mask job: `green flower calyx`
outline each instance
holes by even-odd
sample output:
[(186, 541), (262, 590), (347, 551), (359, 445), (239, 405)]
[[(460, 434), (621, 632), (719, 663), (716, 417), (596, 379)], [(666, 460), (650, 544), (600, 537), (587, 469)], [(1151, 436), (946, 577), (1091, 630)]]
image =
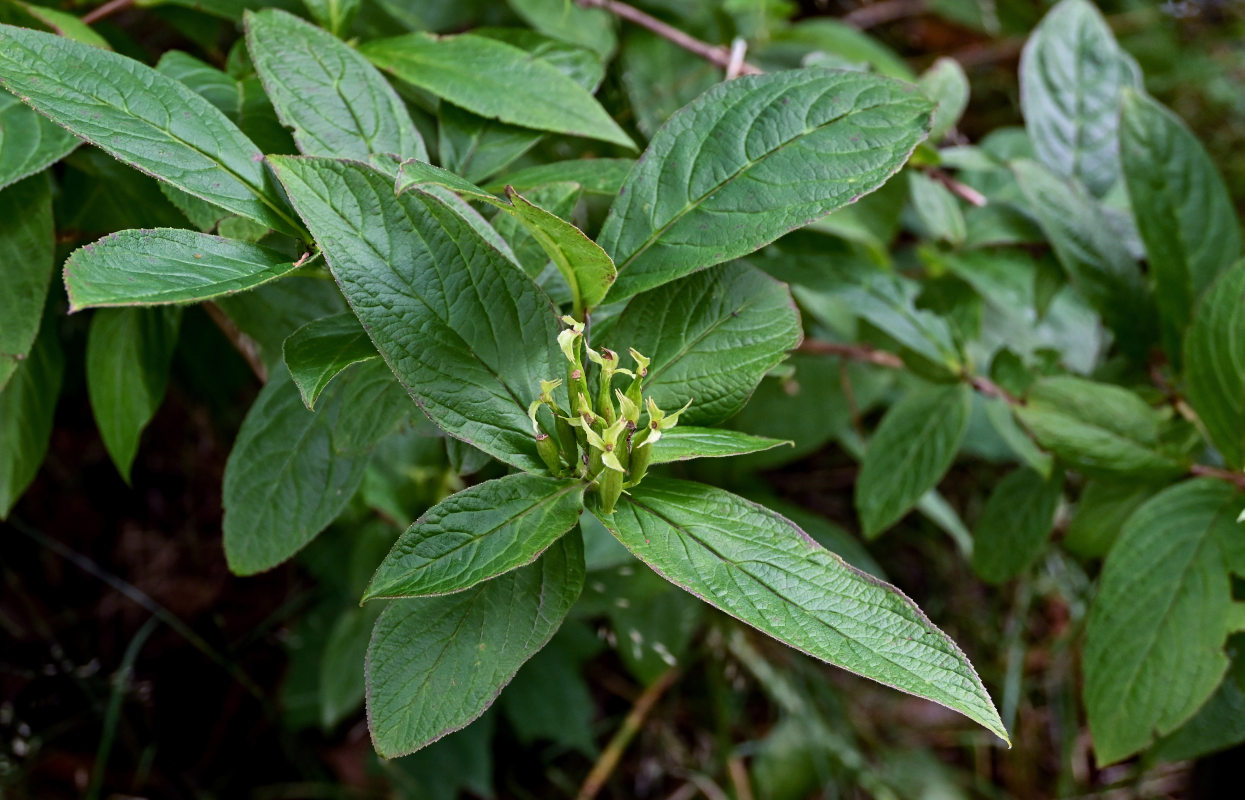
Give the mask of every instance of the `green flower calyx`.
[[(568, 362), (566, 386), (570, 410), (561, 410), (552, 393), (564, 384), (562, 380), (541, 380), (539, 397), (529, 406), (538, 452), (552, 475), (575, 476), (591, 483), (597, 489), (604, 513), (612, 513), (621, 494), (642, 480), (652, 459), (652, 444), (659, 440), (663, 431), (673, 428), (692, 401), (673, 413), (664, 413), (651, 398), (643, 396), (643, 386), (651, 361), (633, 348), (628, 351), (636, 369), (621, 368), (619, 354), (606, 348), (595, 350), (584, 341), (585, 325), (568, 316), (561, 318), (567, 327), (558, 335), (558, 345)], [(556, 431), (547, 427), (549, 416), (543, 424), (539, 414), (542, 406), (548, 406)], [(613, 384), (619, 374), (630, 379), (625, 390)], [(586, 352), (592, 375), (581, 357)]]

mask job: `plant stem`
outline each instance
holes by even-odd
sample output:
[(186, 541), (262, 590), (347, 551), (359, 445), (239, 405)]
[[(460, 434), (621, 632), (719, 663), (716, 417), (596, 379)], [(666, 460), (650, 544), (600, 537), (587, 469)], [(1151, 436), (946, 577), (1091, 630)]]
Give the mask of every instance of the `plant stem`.
[(672, 667), (655, 680), (638, 698), (620, 726), (605, 748), (589, 773), (576, 796), (576, 800), (591, 800), (597, 796), (616, 767), (624, 751), (639, 730), (658, 699), (677, 679), (679, 672), (677, 667)]
[(115, 737), (125, 692), (130, 683), (134, 664), (141, 649), (159, 621), (155, 615), (148, 619), (131, 640), (124, 653), (122, 661), (113, 677), (112, 686), (105, 715), (103, 733), (98, 744), (95, 763), (90, 782), (84, 797), (88, 800), (98, 800), (103, 787), (107, 763)]
[[(626, 3), (615, 0), (576, 0), (580, 6), (586, 8), (600, 8), (640, 26), (661, 37), (725, 70), (731, 67), (731, 52), (729, 48), (712, 45), (696, 38)], [(744, 62), (739, 67), (739, 74), (761, 74), (763, 71), (754, 65)]]
[(81, 17), (81, 22), (88, 25), (92, 24), (97, 21), (111, 15), (127, 9), (133, 5), (134, 0), (112, 0), (94, 9)]
[(920, 15), (926, 11), (926, 5), (925, 0), (880, 0), (860, 7), (842, 16), (839, 21), (862, 30), (868, 28), (909, 17)]
[(1193, 464), (1190, 468), (1190, 474), (1201, 477), (1209, 477), (1225, 481), (1233, 484), (1240, 489), (1245, 490), (1245, 472), (1235, 472), (1224, 469), (1201, 464)]
[(798, 348), (800, 352), (823, 355), (832, 355), (894, 369), (902, 369), (904, 365), (900, 357), (892, 353), (878, 349), (866, 344), (847, 344), (827, 342), (816, 340), (805, 340)]
[(204, 309), (212, 320), (248, 364), (261, 383), (266, 383), (268, 379), (267, 369), (259, 353), (258, 344), (238, 328), (231, 318), (215, 302), (208, 302), (203, 304)]

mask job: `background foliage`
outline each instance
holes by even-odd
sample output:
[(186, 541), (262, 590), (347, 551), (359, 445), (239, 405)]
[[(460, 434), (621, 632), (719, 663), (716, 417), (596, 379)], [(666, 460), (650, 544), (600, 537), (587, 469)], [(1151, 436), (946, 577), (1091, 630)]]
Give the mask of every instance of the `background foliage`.
[[(819, 66), (912, 80), (936, 106), (929, 134), (901, 173), (881, 163), (855, 188), (824, 180), (815, 202), (770, 207), (766, 225), (749, 226), (750, 202), (808, 192), (823, 141), (812, 135), (745, 170), (732, 192), (700, 196), (694, 155), (715, 124), (740, 125), (753, 110), (719, 66), (611, 13), (552, 0), (263, 2), (9, 3), (0, 19), (125, 55), (85, 72), (37, 37), (0, 39), (4, 86), (100, 147), (88, 146), (4, 92), (0, 114), (0, 509), (5, 513), (0, 787), (16, 796), (553, 797), (1048, 797), (1121, 789), (1142, 797), (1217, 795), (1216, 771), (1245, 737), (1245, 678), (1239, 652), (1245, 405), (1239, 206), (1245, 194), (1240, 13), (1229, 5), (948, 0), (855, 4), (688, 0), (635, 4), (707, 43), (748, 42), (747, 56), (795, 98)], [(365, 230), (325, 234), (307, 200), (327, 174), (281, 154), (354, 158), (395, 174), (405, 205), (468, 237), (485, 236), (568, 310), (639, 295), (599, 315), (600, 340), (665, 360), (724, 324), (733, 360), (679, 363), (649, 387), (664, 409), (682, 406), (686, 385), (727, 368), (743, 376), (697, 398), (684, 421), (795, 443), (729, 459), (676, 462), (657, 471), (724, 487), (777, 510), (857, 568), (898, 585), (972, 657), (1012, 738), (1013, 750), (952, 712), (866, 682), (791, 651), (677, 590), (635, 562), (588, 513), (581, 518), (586, 575), (577, 575), (579, 537), (562, 538), (534, 565), (434, 601), (442, 626), (473, 603), (492, 610), (480, 646), (508, 634), (525, 582), (583, 580), (583, 594), (562, 593), (566, 625), (533, 631), (499, 700), (474, 724), (402, 759), (378, 760), (363, 719), (364, 656), (418, 673), (410, 643), (436, 632), (409, 601), (357, 603), (400, 531), (449, 494), (541, 463), (522, 425), (471, 448), (416, 415), (318, 258), (305, 259), (294, 238), (306, 223), (334, 262), (332, 241), (382, 241), (384, 202)], [(379, 273), (353, 252), (334, 273), (377, 345), (392, 341), (416, 371), (437, 366), (404, 332), (433, 322), (364, 314), (353, 291)], [(770, 524), (741, 502), (670, 481), (634, 490), (637, 501), (676, 506), (713, 498), (722, 517)], [(563, 369), (549, 330), (497, 357), (530, 385)], [(895, 168), (912, 149), (903, 128), (928, 108), (917, 96), (846, 124), (893, 134)], [(126, 80), (155, 81), (179, 115), (124, 102)], [(328, 105), (302, 102), (327, 90), (376, 113), (343, 127)], [(373, 696), (370, 720), (381, 752), (410, 751), (408, 740), (385, 744), (385, 698)], [(468, 672), (445, 696), (489, 695), (489, 677)], [(486, 342), (501, 297), (480, 299), (476, 351)], [(327, 198), (360, 197), (360, 173), (346, 169)], [(768, 329), (730, 329), (736, 296)], [(510, 476), (515, 498), (531, 497), (552, 477)], [(722, 243), (700, 234), (709, 224), (741, 225)], [(682, 315), (683, 340), (659, 332), (670, 315)], [(454, 407), (452, 386), (420, 398)], [(804, 329), (787, 324), (793, 297)]]

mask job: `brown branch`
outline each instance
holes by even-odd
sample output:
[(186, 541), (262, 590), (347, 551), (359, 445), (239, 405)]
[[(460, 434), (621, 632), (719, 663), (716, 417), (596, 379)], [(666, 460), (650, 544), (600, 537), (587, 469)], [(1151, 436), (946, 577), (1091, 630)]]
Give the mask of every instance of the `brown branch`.
[(976, 207), (985, 207), (988, 203), (987, 198), (975, 189), (954, 179), (944, 170), (937, 168), (930, 168), (924, 171), (932, 178), (940, 183), (954, 194)]
[(871, 3), (847, 13), (840, 18), (842, 22), (862, 30), (898, 20), (922, 14), (927, 10), (925, 0), (883, 0), (879, 2)]
[[(576, 0), (580, 6), (586, 8), (600, 8), (640, 26), (661, 37), (725, 70), (731, 66), (731, 48), (712, 45), (696, 38), (626, 3), (615, 0)], [(740, 74), (761, 74), (762, 70), (754, 65), (744, 62), (739, 69)]]
[(1235, 472), (1220, 468), (1199, 464), (1193, 464), (1189, 470), (1190, 474), (1200, 477), (1207, 477), (1225, 481), (1235, 485), (1238, 489), (1245, 490), (1245, 472)]
[(801, 352), (813, 354), (837, 356), (852, 360), (900, 370), (904, 365), (900, 357), (892, 353), (874, 348), (865, 344), (847, 344), (827, 342), (816, 340), (806, 340), (797, 348)]
[(589, 773), (576, 796), (576, 800), (591, 800), (597, 796), (616, 767), (623, 752), (640, 729), (658, 699), (675, 682), (679, 673), (677, 667), (672, 667), (664, 673), (640, 695), (618, 730), (611, 739)]
[(127, 9), (133, 5), (134, 0), (112, 0), (94, 9), (81, 17), (81, 22), (88, 25), (92, 24), (106, 17)]
[(266, 383), (268, 378), (266, 366), (260, 356), (258, 344), (238, 328), (231, 318), (216, 304), (212, 302), (203, 303), (204, 310), (248, 364), (261, 383)]
[(975, 375), (969, 378), (969, 383), (974, 389), (984, 396), (993, 398), (1002, 399), (1010, 405), (1015, 406), (1025, 404), (1019, 399), (1000, 386), (984, 376)]

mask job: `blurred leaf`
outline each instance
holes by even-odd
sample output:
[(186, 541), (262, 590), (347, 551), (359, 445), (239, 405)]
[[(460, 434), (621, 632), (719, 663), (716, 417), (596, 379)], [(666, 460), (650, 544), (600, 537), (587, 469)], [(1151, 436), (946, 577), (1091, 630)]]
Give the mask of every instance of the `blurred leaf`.
[(1031, 469), (1023, 468), (1006, 475), (993, 489), (974, 530), (973, 570), (989, 583), (1001, 583), (1019, 574), (1037, 559), (1046, 548), (1063, 486), (1063, 474), (1059, 471), (1047, 479)]
[(866, 538), (874, 538), (903, 517), (927, 491), (935, 487), (951, 465), (967, 428), (973, 393), (963, 384), (920, 389), (910, 392), (888, 410), (868, 444), (855, 487), (855, 501)]
[(584, 47), (595, 52), (603, 59), (608, 59), (617, 47), (617, 40), (613, 15), (602, 9), (583, 8), (572, 0), (506, 0), (516, 13), (533, 28), (543, 34)]
[(500, 697), (500, 706), (520, 742), (529, 745), (539, 740), (547, 740), (577, 751), (590, 758), (595, 758), (598, 752), (591, 729), (597, 708), (585, 677), (585, 662), (602, 648), (600, 641), (584, 624), (571, 622), (564, 625), (547, 645), (522, 667)]
[(1130, 517), (1106, 561), (1089, 616), (1083, 664), (1085, 678), (1084, 699), (1097, 762), (1104, 767), (1146, 748), (1155, 737), (1170, 733), (1189, 720), (1218, 687), (1230, 663), (1223, 650), (1233, 597), (1228, 572), (1245, 570), (1245, 552), (1236, 518), (1242, 507), (1241, 497), (1230, 483), (1199, 478), (1179, 484), (1156, 494)]
[(937, 104), (933, 116), (929, 137), (929, 141), (935, 144), (943, 140), (959, 121), (968, 105), (970, 93), (969, 81), (962, 66), (954, 58), (941, 57), (917, 79), (917, 84), (926, 95)]
[(79, 140), (56, 124), (25, 105), (16, 97), (7, 93), (0, 93), (0, 190), (41, 171), (70, 153), (80, 144)]
[(1154, 495), (1156, 488), (1152, 485), (1129, 482), (1112, 482), (1092, 479), (1085, 484), (1062, 542), (1068, 551), (1082, 558), (1101, 558), (1109, 552), (1127, 519), (1144, 502)]
[(1087, 0), (1061, 0), (1034, 31), (1022, 52), (1020, 68), (1021, 106), (1037, 157), (1059, 176), (1079, 179), (1094, 196), (1102, 197), (1120, 177), (1119, 151), (1117, 140), (1122, 89), (1141, 86), (1141, 73), (1133, 59), (1118, 46), (1111, 31), (1098, 9)]
[(0, 378), (0, 392), (4, 389), (11, 377), (30, 353), (39, 332), (54, 269), (55, 234), (53, 224), (51, 184), (46, 176), (38, 175), (0, 190), (0, 266), (4, 279), (4, 290), (0, 292)]
[(364, 701), (365, 689), (364, 664), (372, 629), (383, 608), (383, 603), (362, 607), (345, 607), (331, 629), (324, 647), (319, 670), (319, 696), (320, 724), (326, 730), (331, 729), (358, 710)]
[(821, 17), (802, 20), (785, 29), (776, 31), (771, 42), (760, 51), (765, 58), (787, 56), (788, 66), (801, 66), (809, 54), (819, 52), (835, 57), (845, 64), (858, 64), (884, 75), (906, 81), (914, 81), (916, 76), (903, 59), (877, 39), (839, 20)]
[(47, 450), (53, 427), (54, 413), (60, 392), (64, 370), (64, 359), (53, 318), (49, 314), (28, 356), (20, 362), (0, 394), (0, 519), (5, 519), (38, 472)]
[(101, 309), (92, 315), (86, 350), (87, 387), (93, 413), (106, 449), (124, 480), (129, 484), (131, 468), (143, 430), (159, 408), (164, 396), (181, 320), (181, 308)]
[(1121, 387), (1070, 377), (1043, 378), (1031, 389), (1025, 405), (1015, 407), (1016, 416), (1041, 445), (1076, 469), (1092, 477), (1148, 479), (1176, 478), (1187, 470), (1186, 464), (1162, 452), (1160, 445), (1160, 421), (1156, 412), (1137, 395)]
[(1230, 466), (1245, 467), (1245, 300), (1245, 263), (1240, 263), (1218, 279), (1207, 291), (1198, 305), (1186, 338), (1184, 358), (1188, 400), (1198, 414), (1213, 443)]
[(336, 37), (345, 38), (362, 4), (362, 0), (303, 0), (304, 4), (318, 25), (326, 29)]
[(1213, 281), (1236, 261), (1241, 253), (1241, 236), (1236, 213), (1218, 170), (1200, 143), (1177, 116), (1139, 92), (1127, 91), (1124, 96), (1120, 134), (1120, 152), (1134, 217), (1146, 249), (1148, 266), (1154, 282), (1155, 294), (1164, 329), (1164, 341), (1169, 355), (1178, 362), (1181, 354), (1181, 339), (1192, 317), (1196, 301)]
[(925, 233), (930, 238), (943, 241), (953, 246), (958, 246), (964, 243), (967, 233), (964, 215), (956, 198), (946, 186), (919, 172), (909, 171), (908, 176), (911, 203)]

